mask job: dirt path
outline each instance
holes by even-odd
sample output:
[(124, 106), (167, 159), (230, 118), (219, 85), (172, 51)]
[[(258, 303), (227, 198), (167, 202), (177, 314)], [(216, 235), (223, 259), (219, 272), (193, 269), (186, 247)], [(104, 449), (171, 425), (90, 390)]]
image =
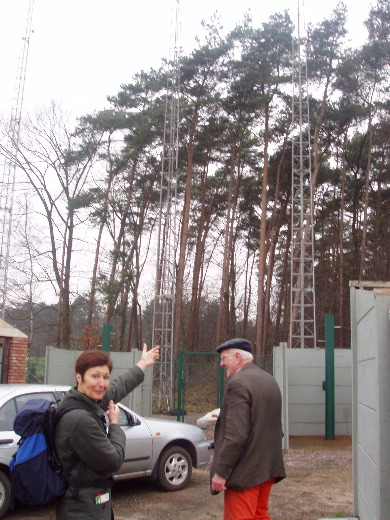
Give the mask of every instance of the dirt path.
[(327, 441), (321, 437), (297, 437), (290, 440), (290, 449), (285, 455), (285, 461), (287, 469), (287, 478), (273, 488), (270, 503), (270, 509), (272, 520), (315, 520), (319, 518), (336, 518), (352, 516), (352, 454), (350, 437), (339, 437), (333, 441)]
[[(320, 437), (298, 437), (290, 439), (290, 449), (285, 454), (287, 478), (273, 487), (270, 503), (270, 513), (272, 520), (316, 520), (327, 517), (332, 518), (352, 516), (352, 458), (350, 437), (339, 437), (334, 441), (327, 441)], [(222, 520), (223, 495), (211, 496), (209, 492), (209, 468), (201, 470), (194, 470), (192, 482), (188, 488), (178, 492), (168, 493), (159, 490), (153, 483), (138, 481), (116, 483), (113, 492), (113, 502), (116, 520), (171, 520)], [(53, 507), (35, 509), (19, 508), (7, 515), (7, 519), (20, 520), (55, 520)]]

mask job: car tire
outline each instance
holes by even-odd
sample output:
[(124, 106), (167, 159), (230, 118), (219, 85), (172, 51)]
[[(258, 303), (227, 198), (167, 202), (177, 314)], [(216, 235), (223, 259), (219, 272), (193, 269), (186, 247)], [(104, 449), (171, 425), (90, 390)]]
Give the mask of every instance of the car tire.
[(192, 475), (192, 460), (187, 450), (179, 446), (172, 446), (168, 448), (161, 454), (158, 467), (158, 481), (160, 486), (167, 491), (176, 491), (182, 489), (188, 485)]
[(11, 483), (9, 477), (2, 471), (0, 471), (0, 518), (3, 517), (9, 508), (11, 496)]

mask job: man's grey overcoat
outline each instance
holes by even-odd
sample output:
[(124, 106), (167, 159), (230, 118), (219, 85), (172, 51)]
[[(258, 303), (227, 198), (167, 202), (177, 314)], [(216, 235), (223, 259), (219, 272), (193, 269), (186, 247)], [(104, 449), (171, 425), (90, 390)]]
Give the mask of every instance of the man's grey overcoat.
[(223, 478), (227, 479), (226, 488), (241, 491), (275, 478), (277, 483), (286, 476), (285, 472), (282, 451), (281, 394), (275, 378), (252, 363), (245, 365), (228, 380), (215, 430), (214, 447), (214, 457), (211, 469), (211, 478), (216, 474)]

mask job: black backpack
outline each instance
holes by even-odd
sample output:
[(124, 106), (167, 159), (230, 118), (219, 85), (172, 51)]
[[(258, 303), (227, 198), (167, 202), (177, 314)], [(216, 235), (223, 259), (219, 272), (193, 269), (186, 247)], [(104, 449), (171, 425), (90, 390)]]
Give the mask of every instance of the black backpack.
[[(18, 443), (18, 449), (11, 459), (10, 466), (14, 496), (23, 504), (41, 506), (52, 502), (64, 494), (68, 486), (67, 477), (76, 465), (80, 465), (79, 474), (75, 482), (73, 496), (77, 496), (79, 487), (85, 487), (82, 479), (85, 467), (78, 458), (65, 473), (56, 452), (55, 447), (55, 429), (61, 417), (70, 410), (77, 409), (84, 409), (93, 415), (101, 426), (105, 429), (101, 419), (85, 404), (76, 399), (70, 399), (58, 407), (53, 402), (43, 399), (32, 399), (23, 405), (14, 420), (14, 430), (21, 438)], [(102, 481), (96, 481), (98, 485)]]

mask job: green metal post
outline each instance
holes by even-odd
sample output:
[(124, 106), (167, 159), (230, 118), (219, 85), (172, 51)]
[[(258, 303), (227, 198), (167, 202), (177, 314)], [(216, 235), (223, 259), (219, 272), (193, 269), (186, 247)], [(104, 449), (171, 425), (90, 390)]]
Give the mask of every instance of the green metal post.
[(182, 371), (183, 369), (183, 349), (181, 348), (179, 349), (178, 364), (178, 387), (177, 408), (177, 421), (181, 421), (182, 396), (183, 373)]
[(185, 423), (185, 416), (186, 410), (185, 412), (186, 402), (186, 384), (187, 372), (188, 354), (190, 354), (184, 351), (183, 350), (182, 372), (182, 381), (181, 402), (180, 412), (181, 414), (181, 421)]
[(335, 436), (335, 402), (334, 387), (335, 383), (334, 376), (334, 315), (326, 315), (325, 318), (325, 393), (325, 409), (326, 407), (325, 416), (326, 423), (325, 426), (325, 438), (328, 440), (334, 440)]
[(110, 344), (111, 328), (111, 324), (103, 324), (102, 329), (102, 350), (106, 352), (110, 352)]

